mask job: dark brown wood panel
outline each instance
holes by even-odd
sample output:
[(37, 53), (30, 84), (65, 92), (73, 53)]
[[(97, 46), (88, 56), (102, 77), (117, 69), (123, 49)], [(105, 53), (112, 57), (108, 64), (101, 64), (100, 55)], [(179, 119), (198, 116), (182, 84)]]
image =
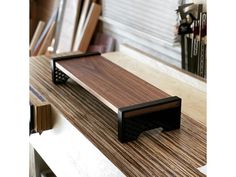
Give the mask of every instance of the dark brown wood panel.
[(170, 132), (163, 132), (159, 134), (157, 129), (148, 132), (144, 132), (136, 141), (125, 143), (120, 143), (117, 138), (117, 125), (116, 114), (79, 85), (73, 81), (69, 80), (68, 83), (61, 85), (53, 85), (51, 78), (51, 74), (49, 60), (43, 56), (30, 59), (30, 84), (42, 94), (46, 100), (52, 104), (83, 134), (115, 165), (128, 177), (144, 177), (155, 176), (162, 177), (184, 176), (189, 177), (206, 176), (199, 172), (196, 168), (206, 164), (206, 127), (185, 115), (182, 115), (181, 128)]
[(124, 107), (156, 100), (169, 97), (170, 96), (157, 88), (127, 71), (99, 55), (95, 55), (97, 56), (84, 57), (77, 59), (58, 61), (56, 64), (56, 66), (70, 77), (95, 96), (115, 112), (118, 113), (118, 108)]

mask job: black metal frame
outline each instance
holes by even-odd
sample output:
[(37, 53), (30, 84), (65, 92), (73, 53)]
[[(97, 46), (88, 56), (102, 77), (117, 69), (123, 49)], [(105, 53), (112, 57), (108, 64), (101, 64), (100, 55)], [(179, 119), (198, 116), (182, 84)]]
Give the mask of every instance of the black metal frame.
[(90, 53), (73, 54), (69, 53), (71, 54), (66, 54), (62, 56), (58, 56), (54, 57), (51, 58), (51, 64), (52, 76), (52, 80), (54, 84), (62, 84), (66, 82), (69, 78), (70, 77), (66, 75), (66, 74), (56, 67), (56, 62), (66, 60), (78, 59), (82, 57), (94, 56), (95, 55), (100, 55), (100, 53), (98, 52), (88, 52)]
[(166, 98), (154, 101), (122, 108), (118, 109), (118, 139), (122, 142), (126, 142), (136, 140), (140, 134), (144, 131), (150, 130), (156, 128), (162, 127), (164, 131), (168, 131), (180, 128), (181, 120), (181, 99), (176, 96)]

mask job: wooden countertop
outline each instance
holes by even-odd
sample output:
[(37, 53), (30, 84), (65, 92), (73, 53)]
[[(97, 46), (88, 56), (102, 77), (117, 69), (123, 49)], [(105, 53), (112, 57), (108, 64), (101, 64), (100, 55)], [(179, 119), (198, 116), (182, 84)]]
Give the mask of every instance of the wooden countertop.
[(197, 170), (197, 168), (206, 164), (206, 127), (185, 115), (182, 115), (181, 129), (168, 132), (163, 132), (159, 134), (158, 130), (154, 130), (144, 133), (135, 141), (123, 144), (118, 141), (117, 136), (117, 122), (115, 113), (80, 86), (70, 79), (66, 84), (60, 85), (54, 85), (51, 80), (51, 74), (49, 60), (44, 56), (30, 58), (30, 84), (44, 96), (46, 100), (58, 109), (78, 131), (82, 133), (90, 141), (116, 166), (127, 176), (193, 176), (205, 176)]

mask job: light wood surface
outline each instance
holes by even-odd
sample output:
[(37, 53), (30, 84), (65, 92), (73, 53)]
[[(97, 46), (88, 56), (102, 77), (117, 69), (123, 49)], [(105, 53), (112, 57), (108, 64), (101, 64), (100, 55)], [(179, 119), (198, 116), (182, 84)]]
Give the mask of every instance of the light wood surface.
[(64, 11), (61, 23), (61, 30), (59, 35), (58, 36), (58, 40), (57, 53), (60, 52), (68, 52), (72, 50), (74, 39), (75, 34), (77, 25), (77, 22), (80, 16), (80, 11), (82, 0), (65, 0), (64, 6), (65, 6), (63, 10), (65, 10)]
[(36, 28), (38, 23), (40, 20), (46, 22), (48, 21), (53, 14), (54, 10), (57, 8), (60, 1), (58, 0), (30, 0), (30, 19), (30, 36), (34, 34), (31, 32), (34, 32)]
[(79, 42), (80, 39), (82, 34), (81, 35), (86, 19), (86, 18), (88, 14), (89, 9), (91, 2), (90, 0), (84, 0), (83, 2), (83, 6), (81, 12), (80, 18), (77, 26), (75, 38), (73, 46), (73, 51), (77, 51), (78, 50)]
[(52, 27), (53, 23), (55, 23), (57, 12), (57, 11), (56, 9), (53, 13), (53, 14), (50, 18), (46, 23), (45, 27), (36, 44), (33, 50), (32, 51), (32, 55), (35, 56), (37, 55), (41, 47), (43, 42), (46, 38), (46, 36), (48, 33), (50, 28)]
[(79, 35), (78, 46), (76, 43), (73, 51), (78, 50), (82, 52), (86, 52), (93, 34), (97, 23), (98, 21), (99, 16), (101, 12), (101, 6), (93, 2), (90, 8), (85, 22), (84, 25), (83, 29), (80, 36)]
[[(42, 94), (44, 98), (59, 110), (63, 116), (99, 150), (124, 174), (131, 177), (136, 176), (142, 177), (153, 176), (203, 176), (197, 168), (206, 164), (206, 127), (194, 120), (183, 114), (182, 115), (181, 129), (175, 131), (159, 133), (159, 129), (143, 133), (136, 141), (123, 144), (117, 140), (117, 122), (115, 113), (109, 109), (97, 99), (76, 83), (70, 80), (65, 84), (59, 86), (52, 83), (51, 77), (49, 60), (42, 56), (30, 59), (30, 84)], [(59, 160), (61, 156), (65, 156), (65, 153), (57, 154), (57, 165), (63, 167), (64, 163)], [(76, 151), (69, 155), (73, 165)], [(45, 144), (52, 144), (52, 141), (49, 141)], [(45, 152), (48, 150), (44, 148), (43, 151)], [(71, 136), (66, 136), (67, 140)], [(87, 170), (90, 169), (88, 164)], [(106, 168), (103, 169), (105, 174)], [(78, 164), (75, 168), (79, 168)], [(60, 144), (66, 144), (64, 142)], [(73, 167), (67, 164), (71, 168)]]
[(56, 22), (54, 21), (50, 27), (48, 32), (47, 33), (37, 54), (35, 55), (41, 55), (46, 53), (47, 49), (50, 45), (52, 41), (54, 34), (56, 26)]
[(157, 56), (153, 56), (129, 45), (127, 44), (122, 44), (120, 45), (119, 46), (119, 52), (120, 52), (130, 57), (135, 59), (139, 62), (140, 62), (157, 70), (167, 75), (177, 79), (181, 81), (181, 82), (191, 86), (203, 92), (206, 92), (206, 80), (203, 78), (192, 73), (175, 66), (175, 65), (169, 63), (162, 60)]
[(161, 99), (169, 97), (170, 96), (159, 89), (153, 86), (141, 79), (130, 73), (99, 55), (94, 55), (96, 56), (84, 57), (77, 59), (60, 61), (56, 62), (56, 66), (62, 71), (70, 77), (95, 96), (106, 105), (111, 108), (114, 112), (118, 113), (118, 109), (124, 107), (130, 106), (143, 103)]
[(188, 82), (191, 78), (186, 79), (188, 80), (182, 80), (183, 78), (179, 79), (178, 76), (176, 77), (173, 76), (172, 70), (166, 69), (163, 65), (159, 65), (152, 62), (145, 62), (146, 58), (142, 57), (136, 55), (136, 58), (132, 57), (120, 52), (111, 52), (113, 53), (108, 53), (101, 55), (103, 56), (112, 62), (124, 68), (142, 79), (166, 92), (168, 94), (173, 96), (176, 95), (182, 99), (182, 112), (197, 121), (205, 125), (206, 125), (206, 94), (205, 89), (203, 84), (193, 83), (188, 84)]
[(38, 40), (42, 32), (45, 25), (45, 22), (43, 21), (39, 21), (37, 27), (35, 31), (32, 39), (30, 45), (30, 51), (35, 48), (36, 43)]

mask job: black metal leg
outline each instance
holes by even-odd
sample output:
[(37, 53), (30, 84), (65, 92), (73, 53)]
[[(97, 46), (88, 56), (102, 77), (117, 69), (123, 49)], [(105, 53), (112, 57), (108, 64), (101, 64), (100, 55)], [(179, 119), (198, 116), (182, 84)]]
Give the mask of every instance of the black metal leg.
[(96, 55), (100, 55), (100, 53), (98, 52), (88, 52), (90, 53), (73, 54), (71, 54), (71, 53), (59, 56), (53, 57), (51, 59), (51, 64), (52, 76), (52, 80), (54, 84), (62, 84), (66, 82), (69, 78), (66, 74), (56, 67), (56, 62), (59, 61), (65, 60), (78, 59), (82, 57), (87, 57)]
[(126, 142), (131, 141), (137, 139), (140, 134), (144, 131), (160, 127), (162, 127), (164, 131), (168, 131), (180, 128), (181, 117), (181, 99), (177, 97), (170, 97), (165, 99), (164, 99), (142, 104), (124, 108), (119, 109), (118, 116), (118, 137), (121, 142)]

